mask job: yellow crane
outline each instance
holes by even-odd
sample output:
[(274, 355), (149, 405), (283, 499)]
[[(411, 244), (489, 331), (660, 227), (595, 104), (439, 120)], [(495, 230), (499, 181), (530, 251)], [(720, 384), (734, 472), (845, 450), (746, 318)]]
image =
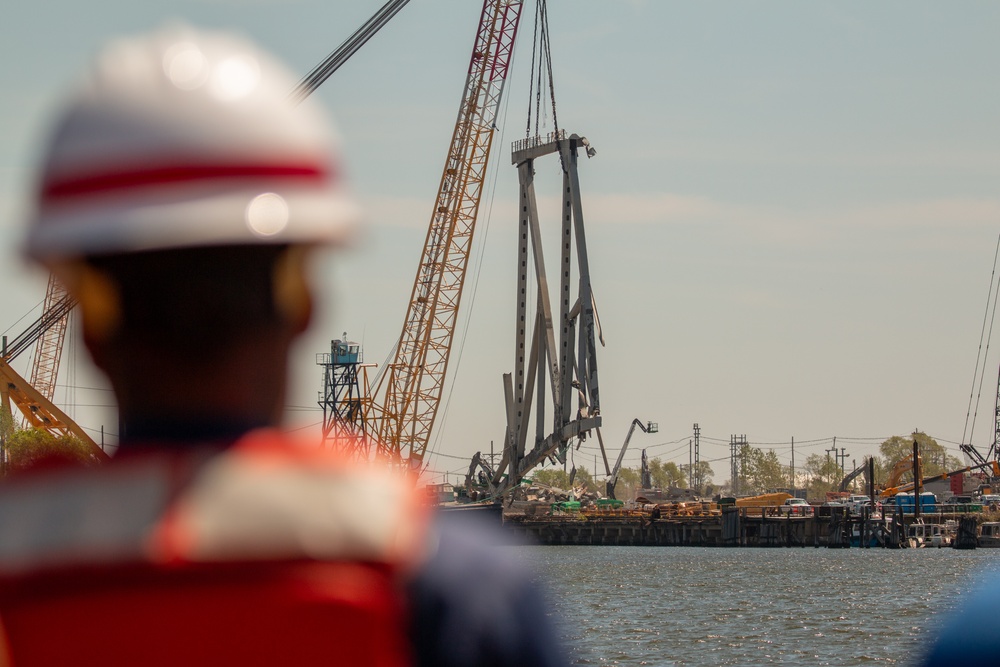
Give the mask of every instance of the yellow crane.
[[(913, 454), (908, 454), (896, 462), (890, 472), (889, 476), (882, 493), (884, 496), (887, 490), (898, 488), (903, 474), (912, 471), (914, 467), (913, 463), (914, 459)], [(922, 462), (918, 458), (918, 464)]]
[[(475, 227), (500, 103), (509, 68), (523, 4), (522, 0), (484, 0), (458, 113), (401, 331), (391, 361), (375, 381), (374, 391), (370, 391), (366, 365), (360, 363), (360, 351), (344, 355), (338, 350), (341, 345), (357, 345), (345, 340), (331, 342), (331, 354), (318, 355), (318, 362), (326, 368), (325, 388), (320, 403), (324, 410), (323, 439), (359, 458), (379, 457), (417, 469), (421, 468), (442, 395)], [(405, 4), (407, 0), (390, 0), (383, 8), (301, 82), (292, 97), (303, 99), (359, 48), (368, 38)]]
[[(68, 314), (76, 303), (55, 278), (51, 277), (41, 317), (8, 344), (5, 336), (3, 348), (0, 352), (0, 407), (12, 413), (12, 404), (22, 414), (26, 425), (46, 431), (57, 437), (73, 435), (89, 445), (101, 460), (108, 458), (94, 440), (74, 421), (53, 403), (52, 399)], [(9, 364), (18, 356), (37, 342), (31, 383), (23, 377)]]
[[(920, 482), (921, 487), (931, 482), (942, 480), (946, 480), (956, 475), (962, 474), (976, 470), (986, 469), (995, 477), (1000, 477), (1000, 463), (994, 460), (976, 464), (959, 469), (925, 477)], [(889, 486), (881, 491), (880, 496), (883, 499), (892, 497), (901, 493), (906, 493), (914, 490), (917, 485), (913, 480), (905, 484)]]
[(384, 454), (417, 470), (422, 464), (442, 394), (493, 137), (498, 110), (512, 56), (522, 5), (521, 0), (485, 0), (470, 61), (463, 94), (403, 325), (393, 359), (376, 387), (375, 394), (385, 397), (373, 403), (378, 449)]
[(50, 275), (43, 307), (43, 319), (51, 324), (40, 333), (35, 345), (30, 378), (31, 385), (43, 396), (51, 401), (54, 395), (68, 323), (70, 311), (75, 303), (63, 285), (54, 275)]

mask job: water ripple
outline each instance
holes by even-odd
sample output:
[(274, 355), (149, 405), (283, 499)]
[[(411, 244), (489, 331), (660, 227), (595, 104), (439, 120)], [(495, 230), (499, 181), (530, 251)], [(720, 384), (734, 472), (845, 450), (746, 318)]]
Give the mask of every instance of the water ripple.
[(738, 549), (611, 547), (512, 547), (512, 554), (529, 562), (551, 594), (555, 613), (562, 619), (564, 636), (576, 665), (831, 665), (912, 664), (930, 640), (940, 618), (990, 570), (1000, 570), (1000, 550), (920, 550)]

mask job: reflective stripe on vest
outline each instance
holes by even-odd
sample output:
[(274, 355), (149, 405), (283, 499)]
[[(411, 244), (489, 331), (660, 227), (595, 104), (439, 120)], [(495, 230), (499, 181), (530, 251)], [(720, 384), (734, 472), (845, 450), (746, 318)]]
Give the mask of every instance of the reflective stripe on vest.
[(73, 469), (26, 476), (0, 485), (0, 577), (43, 569), (135, 562), (218, 562), (302, 559), (401, 563), (422, 557), (426, 518), (410, 481), (386, 469), (357, 466), (330, 451), (295, 445), (272, 431), (252, 433), (228, 450), (197, 464), (191, 454), (137, 456), (96, 469)]
[(0, 484), (0, 615), (7, 642), (0, 641), (0, 663), (23, 667), (78, 664), (211, 667), (230, 664), (253, 667), (281, 664), (308, 665), (349, 664), (397, 667), (412, 664), (404, 590), (405, 569), (422, 557), (424, 516), (411, 483), (385, 469), (358, 467), (327, 450), (298, 446), (271, 432), (251, 434), (223, 453), (187, 452), (132, 456), (98, 468), (40, 473)]

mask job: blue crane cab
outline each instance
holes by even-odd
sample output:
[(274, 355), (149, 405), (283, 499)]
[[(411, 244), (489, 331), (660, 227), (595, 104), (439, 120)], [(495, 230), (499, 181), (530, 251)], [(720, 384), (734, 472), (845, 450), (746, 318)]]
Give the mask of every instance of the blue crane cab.
[(360, 344), (358, 343), (340, 339), (331, 341), (331, 357), (334, 365), (358, 364), (360, 360)]

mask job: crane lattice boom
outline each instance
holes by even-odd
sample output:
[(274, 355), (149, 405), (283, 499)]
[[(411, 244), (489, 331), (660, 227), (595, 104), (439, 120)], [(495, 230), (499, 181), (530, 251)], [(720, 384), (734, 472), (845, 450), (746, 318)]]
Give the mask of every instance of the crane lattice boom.
[(49, 400), (53, 399), (69, 317), (73, 301), (66, 289), (54, 275), (50, 275), (42, 313), (52, 315), (52, 324), (41, 333), (36, 345), (32, 363), (31, 384), (35, 389)]
[[(69, 313), (77, 302), (53, 275), (49, 281), (42, 315), (23, 332), (6, 345), (0, 356), (0, 408), (10, 411), (12, 403), (22, 414), (25, 427), (42, 429), (57, 437), (73, 435), (88, 443), (102, 459), (106, 457), (92, 438), (68, 416), (52, 403)], [(10, 362), (36, 343), (36, 347), (32, 367), (31, 382), (25, 380), (10, 367)]]
[(394, 360), (383, 379), (386, 390), (378, 433), (379, 440), (392, 458), (407, 460), (414, 468), (422, 462), (441, 397), (493, 136), (494, 126), (511, 58), (522, 6), (521, 0), (485, 0), (460, 108)]

